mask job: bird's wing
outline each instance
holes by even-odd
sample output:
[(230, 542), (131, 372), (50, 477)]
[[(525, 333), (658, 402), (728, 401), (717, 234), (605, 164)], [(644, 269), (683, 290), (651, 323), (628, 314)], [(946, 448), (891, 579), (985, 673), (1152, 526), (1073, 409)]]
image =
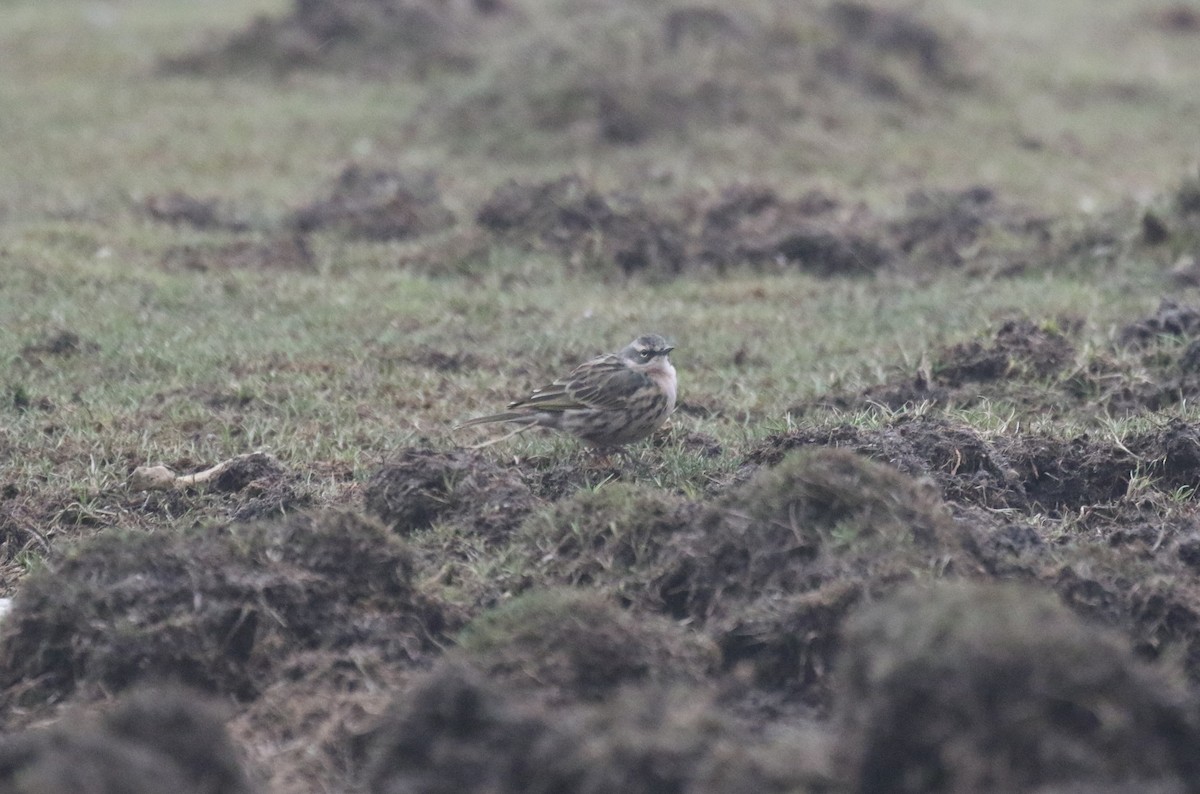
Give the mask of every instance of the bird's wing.
[(578, 367), (567, 377), (534, 391), (528, 398), (511, 403), (509, 407), (553, 412), (584, 409), (609, 409), (621, 407), (639, 390), (654, 384), (648, 376), (629, 368), (627, 364), (615, 355), (606, 355), (584, 363)]

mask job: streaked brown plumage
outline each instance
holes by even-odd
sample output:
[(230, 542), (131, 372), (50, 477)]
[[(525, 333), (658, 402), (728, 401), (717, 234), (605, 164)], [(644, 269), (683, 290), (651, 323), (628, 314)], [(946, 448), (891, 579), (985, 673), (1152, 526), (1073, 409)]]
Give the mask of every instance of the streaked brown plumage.
[(569, 375), (533, 392), (526, 398), (512, 402), (506, 412), (470, 419), (457, 427), (496, 423), (509, 423), (550, 428), (568, 433), (594, 446), (610, 447), (633, 443), (649, 436), (662, 425), (674, 410), (677, 390), (676, 372), (668, 357), (673, 348), (658, 334), (641, 335), (618, 353), (599, 356), (576, 367)]

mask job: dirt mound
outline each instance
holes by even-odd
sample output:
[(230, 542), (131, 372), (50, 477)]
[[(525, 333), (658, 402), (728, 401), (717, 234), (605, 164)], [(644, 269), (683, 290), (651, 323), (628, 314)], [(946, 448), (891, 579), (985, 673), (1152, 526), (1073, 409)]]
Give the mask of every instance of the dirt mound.
[(863, 208), (844, 209), (838, 201), (822, 193), (812, 193), (793, 200), (783, 199), (772, 188), (756, 185), (739, 185), (724, 189), (711, 199), (689, 210), (696, 218), (692, 228), (698, 227), (693, 245), (695, 260), (721, 269), (740, 264), (792, 266), (821, 275), (860, 275), (876, 271), (894, 261), (895, 252), (878, 239), (872, 227), (874, 220)]
[(447, 451), (411, 447), (401, 450), (394, 459), (372, 475), (363, 492), (367, 511), (378, 517), (397, 534), (404, 535), (426, 529), (439, 522), (453, 522), (466, 531), (499, 541), (507, 537), (522, 521), (535, 504), (535, 498), (518, 473), (494, 464), (481, 454), (465, 450)]
[(841, 38), (821, 53), (821, 63), (839, 77), (861, 85), (868, 93), (888, 98), (902, 98), (907, 90), (904, 81), (906, 71), (910, 77), (922, 77), (948, 85), (965, 85), (965, 77), (954, 63), (959, 56), (945, 36), (909, 9), (888, 9), (850, 0), (832, 3), (826, 12)]
[[(415, 347), (407, 347), (401, 352), (393, 351), (381, 352), (382, 356), (392, 356), (394, 360), (400, 363), (439, 372), (448, 373), (477, 371), (485, 367), (485, 359), (469, 351), (459, 349), (445, 350), (427, 345), (420, 345)], [(489, 360), (486, 366), (495, 366)]]
[(774, 468), (765, 469), (718, 500), (717, 521), (706, 521), (672, 547), (656, 586), (670, 614), (703, 620), (721, 648), (724, 669), (737, 670), (761, 688), (815, 705), (828, 703), (827, 672), (838, 645), (843, 617), (862, 597), (878, 595), (922, 570), (939, 573), (953, 569), (962, 549), (953, 524), (934, 489), (891, 468), (839, 450), (813, 450), (787, 456)]
[[(526, 15), (552, 19), (554, 23), (518, 32), (521, 44), (502, 48), (481, 41), (481, 79), (445, 108), (431, 99), (424, 114), (441, 133), (506, 153), (534, 155), (539, 146), (607, 145), (630, 146), (656, 139), (684, 139), (703, 130), (725, 127), (754, 127), (769, 135), (812, 116), (832, 115), (838, 103), (867, 96), (882, 103), (935, 109), (931, 96), (968, 86), (962, 48), (937, 24), (906, 10), (884, 11), (857, 4), (762, 0), (728, 8), (682, 0), (653, 3), (618, 2), (596, 3), (563, 0), (548, 5), (514, 2)], [(960, 41), (966, 33), (956, 30), (952, 36)]]
[(1055, 377), (1073, 363), (1076, 351), (1065, 335), (1056, 330), (1039, 326), (1029, 321), (1017, 321), (1005, 322), (997, 331), (993, 342), (989, 346), (974, 340), (949, 347), (938, 355), (932, 368), (933, 379), (938, 384), (953, 388), (969, 383), (987, 382), (1002, 379), (1043, 380)]
[(1125, 326), (1119, 331), (1117, 339), (1120, 344), (1131, 346), (1144, 346), (1157, 342), (1164, 337), (1177, 337), (1194, 338), (1200, 335), (1200, 307), (1183, 305), (1169, 299), (1164, 299), (1154, 314), (1137, 320)]
[(916, 368), (899, 371), (883, 382), (854, 393), (832, 393), (788, 409), (796, 417), (821, 409), (869, 411), (882, 407), (894, 412), (922, 405), (961, 409), (984, 404), (1014, 407), (1018, 412), (1057, 416), (1116, 416), (1157, 411), (1185, 402), (1200, 386), (1200, 308), (1165, 299), (1154, 313), (1126, 324), (1118, 332), (1113, 347), (1081, 355), (1073, 339), (1081, 324), (1077, 318), (1063, 317), (1037, 323), (1026, 320), (1005, 321), (990, 339), (969, 340), (938, 350)]
[(541, 792), (570, 791), (585, 794), (619, 791), (635, 794), (666, 791), (722, 793), (796, 791), (814, 774), (805, 763), (818, 755), (816, 748), (755, 738), (734, 726), (694, 691), (674, 694), (658, 689), (636, 690), (606, 706), (551, 714), (531, 705), (521, 705), (501, 689), (463, 668), (445, 667), (396, 704), (375, 733), (366, 786), (372, 794), (403, 791), (430, 794), (445, 792)]
[(462, 668), (445, 667), (415, 688), (386, 715), (371, 741), (371, 758), (366, 772), (367, 790), (375, 794), (407, 791), (422, 794), (469, 792), (550, 791), (543, 781), (550, 771), (544, 769), (537, 751), (556, 737), (553, 725), (543, 717), (522, 711), (496, 688), (487, 685), (479, 675)]
[[(1137, 219), (1131, 219), (1127, 214), (1111, 213), (1110, 225), (1116, 228), (1128, 228), (1132, 222), (1138, 224), (1136, 231), (1129, 230), (1113, 249), (1131, 256), (1136, 256), (1160, 263), (1167, 271), (1168, 281), (1175, 287), (1193, 287), (1200, 284), (1200, 171), (1194, 171), (1184, 177), (1174, 191), (1163, 193), (1150, 202), (1140, 213)], [(1192, 13), (1200, 20), (1200, 14)]]
[(291, 13), (279, 18), (257, 17), (250, 26), (222, 43), (216, 43), (185, 54), (162, 59), (160, 66), (165, 73), (212, 74), (264, 71), (280, 74), (307, 68), (329, 68), (392, 74), (397, 68), (417, 75), (434, 70), (460, 70), (470, 68), (475, 62), (470, 42), (472, 25), (496, 17), (488, 11), (498, 5), (481, 0), (471, 3), (445, 3), (434, 0), (295, 0)]
[(989, 189), (978, 187), (959, 192), (914, 194), (905, 209), (891, 217), (874, 213), (863, 206), (847, 206), (820, 191), (787, 199), (768, 186), (750, 184), (734, 185), (707, 195), (686, 195), (651, 206), (632, 192), (604, 194), (579, 177), (569, 176), (548, 182), (522, 185), (514, 182), (499, 187), (476, 213), (477, 226), (503, 243), (560, 254), (575, 270), (626, 275), (643, 273), (661, 279), (697, 272), (724, 271), (732, 267), (795, 268), (823, 276), (862, 276), (885, 270), (915, 274), (963, 266), (991, 272), (1019, 272), (1054, 240), (1049, 220), (1001, 201)]
[(716, 648), (702, 636), (689, 632), (660, 616), (628, 614), (595, 592), (562, 589), (531, 591), (472, 620), (459, 635), (459, 651), (453, 655), (486, 672), (491, 681), (503, 681), (515, 688), (536, 689), (553, 700), (600, 700), (611, 695), (618, 687), (644, 682), (697, 684), (717, 666)]
[(217, 491), (229, 493), (241, 491), (257, 481), (282, 479), (287, 473), (285, 467), (273, 456), (263, 453), (252, 453), (243, 457), (236, 458), (213, 479), (212, 488)]
[(0, 642), (0, 683), (5, 703), (33, 705), (58, 700), (80, 689), (86, 697), (161, 678), (249, 700), (274, 678), (290, 654), (307, 649), (347, 648), (364, 642), (404, 664), (428, 654), (446, 619), (443, 607), (417, 590), (411, 552), (379, 525), (348, 514), (328, 513), (313, 517), (293, 516), (279, 522), (192, 529), (182, 533), (135, 534), (110, 531), (87, 541), (65, 559), (28, 578), (16, 600)]
[(816, 71), (816, 53), (801, 41), (802, 31), (814, 27), (811, 18), (780, 3), (776, 13), (795, 18), (796, 34), (771, 35), (789, 28), (766, 8), (743, 8), (731, 11), (679, 2), (653, 4), (563, 2), (526, 13), (554, 16), (557, 29), (529, 30), (519, 47), (491, 48), (483, 80), (448, 108), (429, 105), (435, 127), (459, 139), (481, 141), (490, 148), (525, 153), (533, 140), (521, 140), (522, 135), (561, 146), (574, 140), (625, 146), (715, 126), (793, 120), (804, 114), (803, 89), (796, 75)]
[(1186, 513), (1172, 517), (1167, 509), (1151, 510), (1141, 523), (1125, 521), (1126, 532), (1110, 535), (1108, 542), (1056, 560), (1058, 564), (1043, 573), (1046, 580), (1076, 612), (1126, 633), (1136, 654), (1143, 659), (1180, 661), (1193, 685), (1200, 681), (1200, 595), (1194, 583), (1194, 570), (1188, 561), (1193, 519)]
[(851, 620), (839, 672), (844, 756), (857, 790), (964, 792), (1030, 790), (1039, 785), (1090, 782), (1100, 783), (1165, 782), (1195, 790), (1200, 768), (1192, 749), (1200, 736), (1179, 684), (1162, 670), (1150, 670), (1133, 661), (1122, 641), (1080, 621), (1050, 595), (1022, 587), (956, 583), (907, 589)]
[(1164, 298), (1154, 313), (1127, 324), (1118, 331), (1114, 351), (1098, 355), (1063, 385), (1074, 395), (1103, 404), (1111, 413), (1156, 411), (1187, 402), (1200, 386), (1200, 310), (1196, 307)]
[(809, 732), (784, 730), (776, 734), (755, 734), (725, 716), (702, 691), (692, 686), (673, 689), (647, 687), (628, 690), (613, 701), (583, 714), (572, 742), (554, 754), (558, 761), (553, 767), (568, 785), (562, 789), (597, 794), (619, 791), (634, 794), (654, 794), (665, 791), (712, 794), (741, 794), (819, 790), (828, 783), (828, 747), (824, 739)]
[[(736, 185), (711, 193), (651, 202), (635, 190), (604, 193), (579, 176), (570, 175), (544, 182), (502, 184), (476, 209), (475, 228), (458, 230), (422, 253), (407, 255), (406, 265), (432, 273), (473, 272), (491, 243), (557, 254), (574, 273), (665, 280), (691, 273), (722, 272), (735, 267), (796, 268), (822, 276), (862, 276), (885, 270), (918, 275), (959, 266), (992, 273), (1018, 273), (1060, 243), (1048, 219), (999, 200), (989, 188), (975, 187), (963, 191), (913, 194), (904, 210), (885, 216), (816, 191), (790, 199), (763, 185)], [(330, 195), (292, 213), (285, 224), (297, 234), (214, 245), (184, 245), (169, 250), (162, 259), (167, 269), (218, 270), (259, 268), (313, 269), (316, 262), (303, 233), (331, 229), (347, 236), (372, 240), (400, 240), (440, 232), (453, 226), (456, 218), (443, 204), (433, 179), (351, 165), (341, 174)], [(173, 194), (159, 200), (158, 217), (200, 224), (216, 223), (216, 204)]]
[(816, 704), (826, 700), (825, 676), (844, 613), (864, 595), (883, 591), (912, 576), (914, 570), (946, 571), (964, 556), (950, 518), (933, 489), (888, 467), (843, 451), (822, 449), (789, 456), (713, 502), (694, 502), (636, 486), (617, 484), (578, 494), (531, 515), (508, 549), (500, 570), (527, 570), (530, 579), (499, 583), (511, 591), (547, 580), (569, 585), (597, 587), (611, 593), (637, 613), (661, 613), (704, 629), (721, 650), (722, 669), (737, 670), (761, 685)]
[(141, 209), (150, 219), (178, 226), (183, 225), (206, 230), (217, 229), (236, 232), (248, 231), (254, 225), (245, 212), (218, 198), (199, 198), (177, 190), (168, 193), (150, 195), (141, 203)]
[(416, 115), (439, 140), (462, 138), (492, 150), (531, 150), (542, 133), (565, 140), (625, 145), (719, 126), (752, 125), (771, 130), (834, 106), (847, 94), (930, 109), (935, 95), (968, 86), (963, 29), (951, 31), (933, 17), (904, 9), (886, 10), (848, 1), (829, 5), (810, 0), (759, 0), (730, 9), (684, 0), (651, 3), (506, 0), (296, 0), (290, 13), (276, 18), (261, 17), (226, 41), (161, 60), (166, 73), (217, 74), (257, 71), (284, 74), (299, 69), (351, 70), (390, 79), (444, 72), (475, 72), (483, 78), (433, 95)]
[(910, 476), (932, 478), (948, 500), (995, 509), (1045, 510), (1054, 514), (1086, 507), (1118, 503), (1129, 493), (1134, 477), (1152, 478), (1156, 490), (1167, 493), (1200, 480), (1200, 433), (1177, 419), (1157, 429), (1134, 434), (1119, 441), (1099, 440), (1083, 435), (1064, 440), (1044, 435), (999, 435), (988, 440), (970, 427), (941, 417), (908, 415), (876, 430), (847, 425), (818, 430), (797, 430), (768, 438), (747, 456), (748, 464), (771, 464), (779, 461), (786, 450), (813, 446), (845, 448), (874, 459), (888, 461)]
[(476, 213), (476, 221), (483, 228), (506, 242), (535, 250), (550, 250), (563, 256), (577, 271), (645, 275), (658, 278), (668, 278), (679, 274), (684, 265), (683, 232), (678, 223), (658, 214), (640, 199), (632, 196), (603, 196), (578, 177), (569, 176), (551, 182), (529, 185), (510, 182), (498, 188)]
[(35, 365), (45, 363), (47, 358), (68, 358), (80, 355), (91, 355), (97, 353), (100, 349), (99, 345), (82, 337), (76, 332), (66, 329), (61, 329), (47, 334), (39, 341), (32, 341), (23, 346), (20, 354), (23, 361)]
[(349, 783), (358, 778), (365, 762), (365, 739), (391, 701), (390, 693), (406, 691), (413, 677), (424, 672), (388, 660), (378, 648), (361, 645), (347, 649), (302, 651), (288, 656), (276, 677), (253, 703), (246, 705), (229, 724), (230, 734), (246, 751), (247, 765), (259, 772), (264, 792), (312, 792), (359, 791)]
[(862, 275), (889, 268), (913, 274), (966, 266), (1000, 273), (1021, 271), (1029, 258), (1053, 241), (1049, 220), (1029, 210), (1000, 200), (990, 188), (976, 186), (961, 191), (917, 192), (909, 196), (905, 208), (893, 217), (880, 216), (861, 206), (846, 206), (824, 193), (811, 193), (796, 199), (783, 199), (767, 186), (744, 185), (728, 188), (697, 207), (686, 208), (699, 222), (694, 256), (701, 261), (726, 266), (739, 263), (788, 265), (821, 275)]
[(132, 693), (101, 716), (62, 721), (53, 727), (0, 737), (0, 789), (13, 794), (76, 794), (84, 791), (99, 794), (248, 794), (253, 790), (225, 730), (222, 717), (210, 705), (181, 690), (146, 689)]
[[(990, 339), (961, 342), (935, 352), (913, 372), (900, 372), (886, 381), (853, 394), (832, 394), (821, 397), (815, 402), (816, 407), (846, 410), (868, 410), (877, 405), (895, 411), (923, 404), (960, 408), (976, 405), (985, 400), (1044, 410), (1057, 410), (1094, 397), (1097, 392), (1086, 383), (1087, 369), (1071, 372), (1077, 357), (1076, 348), (1067, 335), (1052, 324), (1039, 325), (1027, 320), (1011, 320), (1002, 324)], [(812, 406), (800, 405), (791, 409), (793, 414), (804, 415)], [(1105, 383), (1107, 390), (1114, 389), (1111, 379)]]
[(1200, 170), (1185, 176), (1174, 190), (1159, 196), (1142, 215), (1142, 243), (1152, 247), (1172, 242), (1176, 250), (1187, 249), (1200, 241), (1196, 238), (1200, 233)]
[(857, 542), (908, 543), (930, 547), (948, 543), (948, 517), (935, 490), (926, 483), (912, 480), (891, 466), (873, 463), (853, 454), (834, 450), (811, 450), (783, 458), (778, 465), (758, 472), (748, 482), (728, 494), (721, 502), (734, 520), (744, 525), (744, 532), (773, 534), (784, 528), (791, 534), (793, 543), (764, 544), (777, 550), (791, 546), (796, 552), (818, 551), (824, 546), (848, 546)]
[[(12, 594), (11, 584), (24, 576), (26, 566), (16, 567), (15, 562), (26, 554), (49, 555), (56, 552), (58, 543), (89, 536), (104, 529), (121, 528), (130, 531), (158, 531), (178, 524), (184, 515), (186, 524), (198, 521), (249, 521), (281, 516), (312, 507), (319, 498), (317, 469), (296, 470), (285, 465), (272, 456), (257, 452), (239, 456), (214, 468), (211, 461), (182, 458), (169, 461), (170, 469), (162, 466), (143, 467), (139, 446), (116, 446), (97, 459), (97, 464), (118, 475), (123, 468), (129, 479), (115, 479), (104, 488), (82, 488), (76, 483), (19, 481), (0, 476), (0, 594)], [(157, 475), (161, 490), (142, 491), (141, 468)], [(215, 398), (212, 392), (189, 390), (186, 399), (201, 402)], [(186, 484), (191, 475), (213, 470), (220, 475), (195, 484)], [(229, 425), (240, 425), (240, 413), (230, 412), (221, 419)], [(214, 399), (238, 401), (238, 396), (224, 393)], [(62, 455), (76, 455), (77, 448), (64, 446)], [(0, 455), (6, 453), (0, 439)], [(332, 473), (348, 479), (347, 473)]]
[(284, 235), (261, 240), (240, 240), (228, 243), (211, 245), (199, 244), (187, 244), (170, 248), (164, 252), (159, 264), (166, 270), (177, 271), (220, 272), (242, 270), (276, 270), (316, 272), (317, 268), (316, 259), (306, 239), (299, 235)]
[(443, 204), (432, 175), (416, 177), (396, 171), (367, 169), (357, 165), (350, 165), (343, 170), (327, 199), (318, 199), (291, 214), (288, 224), (301, 232), (333, 229), (347, 236), (376, 240), (403, 240), (442, 230), (454, 224), (455, 217)]
[(985, 186), (973, 186), (959, 191), (917, 191), (908, 196), (905, 212), (887, 224), (887, 234), (906, 259), (925, 268), (934, 267), (941, 268), (961, 266), (972, 260), (1002, 272), (1020, 271), (1028, 260), (1053, 241), (1048, 218), (1027, 209), (1001, 201), (992, 189)]
[(1147, 22), (1153, 27), (1165, 33), (1186, 35), (1200, 33), (1200, 12), (1188, 3), (1179, 3), (1167, 4), (1162, 7), (1149, 12), (1145, 16)]
[[(616, 482), (597, 489), (585, 489), (531, 514), (524, 523), (506, 553), (532, 562), (554, 582), (572, 586), (591, 587), (603, 584), (609, 586), (622, 603), (644, 605), (648, 597), (653, 600), (650, 589), (659, 561), (676, 536), (686, 532), (703, 513), (702, 507), (676, 496), (643, 486)], [(506, 587), (520, 591), (532, 585), (527, 581), (503, 582)]]
[[(308, 507), (313, 503), (313, 490), (304, 474), (290, 469), (269, 453), (255, 452), (237, 456), (214, 467), (197, 466), (190, 460), (177, 462), (172, 468), (156, 467), (138, 467), (131, 473), (128, 487), (97, 495), (102, 501), (115, 503), (121, 515), (133, 515), (144, 519), (187, 512), (224, 516), (235, 522), (275, 517)], [(154, 488), (156, 476), (163, 476), (162, 488), (143, 493)], [(192, 474), (176, 475), (176, 471), (187, 471), (201, 468)], [(199, 482), (189, 480), (193, 475)]]

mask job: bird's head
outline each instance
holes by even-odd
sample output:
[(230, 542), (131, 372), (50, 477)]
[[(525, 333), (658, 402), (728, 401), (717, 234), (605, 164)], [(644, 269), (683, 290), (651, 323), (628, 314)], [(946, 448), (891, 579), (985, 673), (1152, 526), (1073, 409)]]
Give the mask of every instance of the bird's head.
[(669, 367), (669, 353), (675, 348), (663, 337), (656, 334), (647, 334), (638, 337), (619, 353), (620, 357), (632, 366), (645, 371), (661, 370)]

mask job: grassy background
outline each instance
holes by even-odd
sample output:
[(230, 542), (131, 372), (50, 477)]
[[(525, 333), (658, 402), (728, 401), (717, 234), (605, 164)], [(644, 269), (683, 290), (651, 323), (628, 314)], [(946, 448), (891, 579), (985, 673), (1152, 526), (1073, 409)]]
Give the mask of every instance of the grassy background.
[[(368, 243), (331, 235), (315, 235), (316, 272), (179, 272), (159, 266), (171, 248), (257, 237), (155, 224), (138, 209), (145, 197), (178, 189), (247, 206), (263, 229), (318, 193), (351, 161), (434, 172), (448, 204), (463, 219), (501, 181), (582, 173), (603, 187), (634, 187), (650, 196), (766, 179), (785, 194), (821, 187), (846, 200), (894, 210), (914, 187), (993, 185), (1003, 196), (1053, 214), (1145, 201), (1174, 187), (1194, 160), (1200, 74), (1193, 37), (1151, 31), (1140, 4), (947, 2), (949, 30), (961, 33), (960, 57), (976, 87), (923, 106), (891, 105), (835, 93), (821, 98), (817, 111), (770, 132), (740, 127), (704, 131), (683, 146), (671, 139), (625, 148), (567, 140), (538, 153), (536, 136), (513, 145), (437, 134), (427, 119), (430, 101), (469, 95), (501, 70), (521, 41), (494, 44), (484, 54), (499, 70), (477, 78), (373, 79), (352, 73), (299, 72), (288, 75), (163, 76), (157, 60), (244, 26), (254, 15), (284, 13), (286, 2), (7, 2), (0, 4), (0, 105), (20, 111), (0, 114), (0, 423), (0, 479), (30, 515), (57, 504), (48, 524), (18, 518), (9, 529), (0, 595), (10, 595), (27, 565), (60, 537), (127, 520), (102, 497), (121, 488), (132, 466), (157, 462), (192, 470), (263, 447), (309, 475), (324, 500), (341, 503), (389, 452), (419, 437), (447, 445), (480, 440), (450, 434), (454, 421), (495, 407), (587, 356), (622, 345), (637, 332), (655, 329), (674, 337), (684, 403), (714, 410), (677, 416), (678, 425), (710, 434), (733, 450), (790, 422), (789, 409), (816, 395), (874, 384), (896, 369), (911, 371), (938, 346), (987, 334), (1007, 317), (1081, 320), (1082, 351), (1108, 343), (1116, 326), (1150, 311), (1167, 288), (1162, 262), (1130, 257), (1097, 268), (1041, 269), (1004, 279), (963, 272), (916, 280), (892, 276), (852, 280), (748, 271), (655, 284), (567, 277), (556, 258), (496, 245), (464, 275), (430, 275), (402, 263), (420, 244)], [(493, 451), (499, 456), (566, 453), (568, 442), (529, 434)], [(77, 334), (82, 346), (74, 355), (44, 356), (28, 350), (63, 330)], [(460, 356), (463, 365), (450, 371), (421, 364), (421, 350)], [(682, 487), (693, 479), (668, 457), (662, 481)], [(992, 424), (1020, 409), (1001, 405), (978, 421)]]
[[(1200, 253), (1200, 215), (1179, 209), (1180, 184), (1199, 194), (1200, 28), (1165, 24), (1171, 3), (879, 0), (884, 20), (936, 33), (945, 67), (926, 75), (907, 52), (840, 38), (821, 0), (743, 0), (727, 9), (765, 39), (667, 52), (658, 19), (687, 0), (508, 0), (513, 11), (457, 28), (444, 46), (476, 65), (363, 62), (329, 42), (321, 68), (233, 65), (205, 74), (164, 70), (163, 59), (220, 45), (262, 15), (274, 21), (295, 9), (288, 0), (0, 0), (0, 599), (18, 595), (0, 650), (4, 730), (22, 728), (114, 696), (149, 669), (188, 670), (230, 708), (229, 732), (269, 791), (357, 791), (369, 729), (424, 668), (460, 659), (489, 671), (489, 686), (527, 707), (578, 673), (600, 683), (601, 723), (561, 704), (544, 712), (545, 725), (576, 724), (591, 766), (633, 775), (662, 757), (685, 778), (717, 757), (731, 787), (752, 778), (723, 765), (779, 733), (779, 757), (816, 775), (814, 790), (844, 790), (830, 771), (841, 740), (830, 671), (848, 636), (850, 664), (929, 641), (912, 685), (878, 684), (897, 704), (932, 680), (953, 692), (950, 727), (898, 724), (896, 738), (980, 734), (981, 757), (996, 752), (994, 704), (1012, 697), (1023, 740), (1070, 755), (1056, 682), (1084, 681), (1081, 712), (1117, 729), (1119, 755), (1098, 744), (1069, 761), (1098, 769), (1159, 757), (1141, 748), (1175, 723), (1127, 719), (1141, 704), (1173, 699), (1172, 675), (1200, 681), (1195, 518), (1197, 329), (1123, 347), (1122, 328), (1153, 313), (1164, 296), (1192, 305), (1197, 287), (1170, 275)], [(784, 205), (813, 191), (834, 198), (834, 242), (894, 242), (887, 224), (971, 226), (976, 185), (996, 191), (975, 243), (930, 256), (952, 231), (923, 230), (934, 243), (868, 275), (817, 275), (795, 262), (621, 276), (595, 235), (566, 255), (484, 230), (474, 213), (508, 179), (531, 184), (577, 174), (613, 206), (632, 195), (644, 223), (665, 236), (696, 233), (706, 205), (732, 184), (772, 190), (801, 230), (811, 218)], [(468, 455), (457, 447), (489, 439), (492, 428), (453, 428), (648, 330), (673, 338), (682, 400), (668, 432), (614, 460), (597, 460), (571, 439), (531, 432)], [(429, 178), (458, 225), (398, 243), (332, 230), (304, 233), (300, 267), (254, 266), (254, 251), (296, 251), (289, 215), (328, 193), (349, 165)], [(931, 611), (890, 641), (843, 625), (860, 604), (884, 604), (900, 581), (1015, 579), (1024, 589), (931, 597)], [(211, 487), (144, 494), (127, 486), (135, 467), (162, 464), (186, 474), (261, 448), (278, 457), (282, 471), (228, 493)], [(453, 681), (422, 708), (397, 707), (422, 742), (447, 730), (476, 764), (487, 744), (438, 709), (475, 719)], [(148, 206), (175, 191), (216, 205), (243, 230), (154, 220)], [(598, 95), (629, 106), (649, 133), (633, 146), (605, 141), (595, 117)], [(1010, 654), (1052, 672), (1045, 727), (1005, 671)], [(616, 687), (645, 678), (683, 684), (682, 713), (637, 690), (624, 707)], [(330, 506), (378, 515), (389, 528), (346, 514), (239, 524), (245, 516)], [(688, 116), (691, 100), (715, 85), (725, 124)], [(1160, 676), (1133, 687), (1107, 669), (1134, 670), (1130, 650)], [(1054, 590), (1065, 607), (1048, 625), (1036, 590)], [(1165, 242), (1143, 241), (1147, 209), (1169, 227)], [(743, 720), (755, 740), (725, 742), (725, 720)], [(842, 74), (813, 53), (846, 44)], [(1074, 619), (1067, 609), (1120, 631), (1119, 642)], [(915, 611), (902, 602), (877, 627), (903, 625)], [(962, 711), (965, 691), (984, 692), (978, 717)], [(968, 646), (948, 654), (942, 640), (963, 626)], [(451, 752), (442, 771), (465, 774)]]

